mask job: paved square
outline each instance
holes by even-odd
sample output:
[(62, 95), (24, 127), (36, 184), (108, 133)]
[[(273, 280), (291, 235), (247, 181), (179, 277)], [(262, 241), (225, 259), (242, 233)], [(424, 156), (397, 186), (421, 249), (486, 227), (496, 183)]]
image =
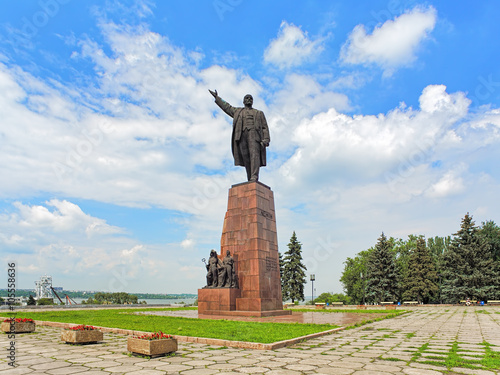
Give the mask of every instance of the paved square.
[[(265, 374), (269, 375), (320, 374), (351, 374), (360, 375), (383, 374), (465, 374), (486, 375), (500, 374), (500, 368), (486, 368), (500, 365), (500, 307), (473, 307), (455, 306), (431, 307), (408, 307), (411, 313), (391, 319), (384, 320), (308, 341), (291, 347), (268, 351), (230, 348), (188, 343), (179, 343), (179, 350), (175, 356), (151, 359), (129, 356), (126, 350), (126, 335), (104, 333), (104, 343), (82, 346), (74, 346), (62, 343), (60, 339), (60, 329), (38, 326), (35, 334), (20, 334), (16, 336), (16, 369), (7, 365), (8, 335), (0, 335), (0, 342), (3, 349), (0, 360), (0, 374), (80, 374), (84, 375), (105, 374), (132, 374), (136, 375), (175, 374), (189, 375), (216, 374)], [(461, 360), (470, 361), (468, 367)]]

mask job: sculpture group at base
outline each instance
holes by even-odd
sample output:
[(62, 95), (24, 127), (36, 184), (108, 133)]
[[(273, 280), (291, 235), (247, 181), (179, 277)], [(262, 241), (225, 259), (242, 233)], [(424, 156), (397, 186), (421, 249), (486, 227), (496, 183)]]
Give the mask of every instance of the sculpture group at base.
[(222, 261), (218, 258), (215, 250), (211, 250), (209, 259), (206, 265), (207, 271), (207, 277), (206, 275), (207, 284), (204, 288), (215, 288), (219, 287), (232, 288), (237, 288), (237, 278), (235, 274), (234, 259), (231, 257), (229, 249), (226, 253), (226, 257)]

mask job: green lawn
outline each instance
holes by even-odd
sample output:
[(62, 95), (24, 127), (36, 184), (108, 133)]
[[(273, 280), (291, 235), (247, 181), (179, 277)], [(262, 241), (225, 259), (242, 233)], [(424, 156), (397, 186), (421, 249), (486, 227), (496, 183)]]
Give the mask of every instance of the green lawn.
[[(339, 327), (334, 325), (326, 324), (273, 323), (249, 322), (222, 320), (210, 320), (150, 315), (138, 315), (133, 312), (153, 310), (158, 311), (173, 309), (139, 309), (76, 310), (64, 311), (28, 312), (17, 313), (17, 317), (30, 318), (35, 320), (61, 322), (127, 329), (150, 332), (161, 331), (167, 334), (221, 339), (262, 343), (269, 343), (298, 337)], [(4, 315), (11, 315), (9, 312)]]

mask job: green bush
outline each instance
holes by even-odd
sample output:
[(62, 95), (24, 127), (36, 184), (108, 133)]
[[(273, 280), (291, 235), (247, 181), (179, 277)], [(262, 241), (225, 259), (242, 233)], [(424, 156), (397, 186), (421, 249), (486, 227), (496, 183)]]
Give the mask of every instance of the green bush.
[(319, 302), (323, 303), (327, 303), (331, 304), (333, 302), (342, 302), (346, 305), (350, 304), (352, 299), (348, 296), (347, 296), (342, 293), (323, 293), (314, 300), (317, 304)]
[(37, 301), (37, 305), (55, 305), (53, 299), (49, 298), (41, 298)]

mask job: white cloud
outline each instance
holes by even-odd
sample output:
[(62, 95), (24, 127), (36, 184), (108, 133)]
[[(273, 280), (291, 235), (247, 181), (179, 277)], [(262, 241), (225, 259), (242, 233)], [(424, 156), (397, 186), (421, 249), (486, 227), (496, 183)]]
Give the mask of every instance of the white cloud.
[(420, 98), (419, 99), (420, 107), (422, 111), (432, 115), (445, 112), (446, 116), (453, 115), (453, 118), (447, 120), (449, 121), (454, 121), (464, 116), (467, 112), (471, 101), (467, 99), (464, 93), (460, 92), (449, 94), (446, 93), (446, 86), (442, 85), (429, 85), (424, 89)]
[(264, 62), (272, 64), (282, 69), (298, 66), (314, 58), (323, 50), (322, 39), (311, 40), (306, 33), (301, 28), (282, 20), (277, 38), (272, 40), (264, 53)]
[[(15, 260), (23, 274), (21, 288), (30, 287), (43, 274), (53, 274), (54, 285), (88, 290), (129, 291), (150, 291), (150, 285), (156, 283), (159, 293), (161, 284), (175, 284), (177, 270), (190, 264), (189, 260), (181, 256), (166, 261), (165, 252), (172, 252), (178, 245), (174, 244), (154, 245), (146, 245), (128, 237), (123, 229), (109, 225), (103, 220), (83, 212), (79, 206), (73, 203), (56, 199), (37, 205), (27, 205), (16, 201), (7, 213), (0, 214), (0, 258), (4, 261)], [(190, 288), (196, 288), (197, 284), (193, 283)], [(178, 291), (183, 292), (182, 285)]]
[(194, 245), (194, 241), (191, 239), (184, 239), (181, 243), (181, 247), (185, 249), (189, 249), (193, 247)]
[(33, 228), (37, 230), (44, 228), (48, 228), (54, 232), (67, 232), (72, 231), (78, 228), (85, 228), (85, 235), (90, 236), (97, 233), (102, 234), (107, 234), (120, 233), (122, 229), (108, 225), (104, 220), (92, 217), (82, 212), (78, 206), (70, 202), (54, 199), (45, 203), (49, 207), (54, 207), (54, 211), (50, 211), (46, 206), (36, 205), (31, 206), (25, 205), (19, 202), (13, 203), (19, 212), (19, 225), (29, 230)]
[(61, 236), (65, 237), (68, 236), (86, 242), (105, 236), (119, 235), (123, 233), (123, 229), (107, 224), (106, 221), (89, 215), (84, 213), (78, 205), (65, 200), (52, 199), (43, 205), (28, 205), (17, 201), (12, 204), (15, 209), (15, 213), (5, 214), (0, 216), (0, 223), (3, 229), (2, 233), (12, 233), (9, 238), (5, 237), (5, 244), (14, 247), (22, 249), (28, 249), (30, 241), (37, 241), (41, 239), (51, 239), (47, 242), (56, 241)]
[(363, 25), (356, 26), (341, 49), (340, 60), (345, 63), (356, 64), (376, 64), (382, 67), (385, 75), (391, 75), (394, 70), (401, 66), (407, 66), (415, 61), (417, 49), (433, 30), (437, 19), (437, 15), (436, 10), (432, 7), (425, 9), (418, 6), (413, 9), (397, 17), (393, 20), (389, 20), (380, 26), (376, 27), (370, 35)]
[(428, 189), (427, 193), (430, 197), (435, 198), (440, 198), (461, 193), (465, 190), (464, 179), (460, 176), (461, 172), (460, 170), (453, 170), (444, 174), (440, 180), (435, 183)]
[(346, 95), (331, 91), (327, 89), (317, 82), (314, 78), (307, 75), (301, 75), (292, 73), (286, 76), (283, 84), (273, 97), (273, 101), (270, 105), (266, 115), (272, 129), (271, 140), (274, 148), (280, 151), (288, 149), (292, 143), (292, 136), (294, 131), (299, 125), (302, 120), (332, 108), (339, 111), (344, 111), (350, 109), (349, 101)]
[[(340, 179), (346, 181), (352, 178), (364, 180), (379, 177), (383, 174), (396, 168), (402, 161), (416, 159), (422, 162), (428, 159), (457, 122), (465, 117), (470, 101), (461, 93), (447, 94), (444, 86), (429, 86), (424, 89), (420, 98), (421, 109), (397, 108), (386, 115), (370, 116), (357, 115), (350, 116), (337, 112), (334, 108), (308, 119), (304, 119), (294, 130), (292, 138), (297, 148), (296, 153), (281, 167), (281, 173), (289, 178), (307, 181), (316, 181), (317, 177), (324, 181), (336, 181)], [(328, 175), (324, 175), (324, 170), (329, 170)]]
[(195, 175), (198, 167), (210, 170), (226, 169), (231, 163), (229, 143), (231, 131), (230, 119), (218, 110), (206, 88), (217, 88), (222, 97), (236, 105), (240, 105), (244, 93), (251, 92), (257, 106), (261, 100), (258, 95), (261, 89), (258, 83), (240, 72), (217, 66), (202, 70), (198, 69), (189, 52), (171, 45), (166, 38), (142, 28), (121, 28), (111, 24), (103, 26), (112, 51), (108, 56), (103, 47), (90, 40), (81, 41), (79, 58), (92, 59), (97, 73), (95, 85), (87, 90), (80, 88), (81, 96), (76, 99), (66, 94), (73, 88), (54, 89), (50, 84), (16, 68), (11, 68), (0, 64), (0, 115), (6, 125), (0, 134), (7, 147), (0, 148), (0, 156), (3, 161), (0, 170), (5, 179), (0, 188), (0, 197), (35, 195), (40, 191), (58, 191), (64, 194), (135, 206), (147, 206), (153, 204), (176, 209), (188, 206), (189, 195), (184, 186), (196, 186)]

